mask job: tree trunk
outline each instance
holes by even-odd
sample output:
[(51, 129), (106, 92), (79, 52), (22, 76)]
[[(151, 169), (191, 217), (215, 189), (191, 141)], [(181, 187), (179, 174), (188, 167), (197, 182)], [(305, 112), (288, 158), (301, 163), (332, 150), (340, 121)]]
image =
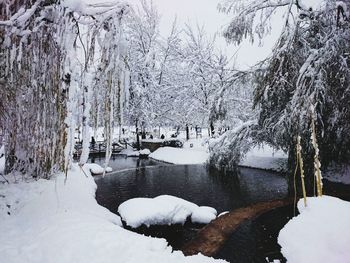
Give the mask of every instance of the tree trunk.
[(186, 127), (186, 140), (189, 140), (190, 138), (189, 130), (189, 126), (187, 124)]
[(139, 131), (138, 124), (138, 120), (136, 120), (136, 142), (137, 150), (140, 150), (140, 146)]

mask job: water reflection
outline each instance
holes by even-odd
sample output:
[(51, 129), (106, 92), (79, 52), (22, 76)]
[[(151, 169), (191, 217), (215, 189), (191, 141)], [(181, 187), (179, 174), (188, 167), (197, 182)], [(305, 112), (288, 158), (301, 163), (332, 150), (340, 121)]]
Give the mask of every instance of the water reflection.
[[(235, 172), (229, 172), (225, 174), (214, 169), (209, 169), (203, 165), (167, 165), (151, 160), (139, 160), (136, 158), (118, 158), (111, 162), (111, 166), (115, 169), (124, 170), (104, 177), (97, 177), (96, 182), (98, 186), (96, 197), (98, 202), (109, 209), (113, 212), (117, 212), (118, 205), (131, 198), (140, 197), (153, 197), (164, 194), (170, 194), (190, 201), (200, 205), (206, 205), (214, 207), (220, 212), (248, 205), (256, 202), (276, 199), (285, 197), (287, 194), (287, 182), (282, 176), (269, 172), (243, 168), (239, 169)], [(125, 170), (132, 167), (140, 169)]]

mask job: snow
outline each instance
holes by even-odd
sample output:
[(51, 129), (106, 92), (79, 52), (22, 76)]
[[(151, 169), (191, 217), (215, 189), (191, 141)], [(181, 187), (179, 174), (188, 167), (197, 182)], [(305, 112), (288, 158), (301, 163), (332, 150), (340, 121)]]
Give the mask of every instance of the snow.
[(140, 155), (139, 151), (136, 151), (131, 148), (126, 148), (128, 149), (124, 149), (118, 154), (127, 155), (129, 157), (139, 157), (139, 153)]
[(217, 214), (217, 212), (215, 208), (205, 206), (201, 206), (194, 210), (191, 217), (191, 221), (194, 223), (208, 224), (209, 223), (216, 218)]
[(278, 171), (278, 172), (287, 170), (287, 158), (288, 158), (287, 154), (280, 150), (276, 151), (268, 145), (264, 145), (260, 147), (255, 147), (248, 152), (245, 157), (238, 165), (251, 168), (255, 168), (267, 170)]
[(346, 184), (350, 184), (350, 165), (336, 166), (338, 165), (331, 165), (331, 166), (327, 168), (324, 172), (324, 178), (330, 181), (335, 182)]
[[(99, 165), (95, 163), (86, 163), (84, 166), (85, 169), (90, 170), (88, 171), (95, 175), (103, 174), (104, 172), (104, 168)], [(111, 172), (114, 170), (110, 167), (107, 167), (106, 170), (107, 173)]]
[(118, 154), (127, 155), (127, 157), (139, 157), (141, 155), (145, 156), (149, 156), (151, 153), (152, 152), (148, 149), (144, 149), (139, 151), (136, 150), (136, 151), (130, 148), (126, 148), (128, 149), (124, 149)]
[(147, 155), (147, 156), (151, 154), (151, 151), (148, 149), (144, 149), (139, 151), (139, 155)]
[(141, 143), (142, 142), (151, 143), (162, 143), (166, 140), (162, 139), (142, 139)]
[(29, 263), (74, 263), (145, 262), (205, 262), (226, 262), (222, 260), (217, 260), (200, 255), (186, 257), (179, 251), (172, 252), (172, 248), (167, 243), (165, 239), (160, 239), (143, 236), (126, 230), (122, 228), (120, 218), (106, 209), (98, 205), (94, 197), (95, 195), (96, 185), (87, 167), (84, 168), (85, 175), (78, 165), (74, 164), (72, 170), (68, 170), (67, 181), (64, 174), (59, 174), (50, 180), (41, 179), (36, 181), (6, 184), (0, 185), (0, 248), (1, 262), (12, 263), (24, 262)]
[(114, 170), (110, 167), (106, 167), (106, 172), (109, 173), (113, 171)]
[[(154, 152), (149, 155), (150, 158), (169, 163), (182, 165), (189, 164), (205, 164), (209, 158), (208, 145), (205, 139), (192, 139), (185, 142), (184, 147), (182, 148), (163, 147), (159, 148)], [(250, 150), (239, 164), (240, 166), (267, 170), (278, 171), (278, 172), (287, 170), (287, 154), (280, 150), (275, 150), (267, 145), (262, 145), (264, 146), (254, 148)]]
[(189, 164), (202, 164), (206, 163), (209, 157), (209, 153), (205, 151), (201, 150), (194, 149), (165, 147), (161, 147), (149, 155), (149, 157), (156, 160), (163, 161), (169, 163), (182, 165)]
[(136, 228), (146, 224), (147, 228), (151, 225), (161, 225), (184, 224), (190, 216), (193, 223), (199, 223), (206, 224), (216, 218), (217, 213), (214, 208), (204, 206), (200, 208), (198, 205), (177, 197), (168, 195), (163, 195), (153, 198), (134, 198), (126, 201), (118, 207), (118, 212), (127, 225)]
[(229, 211), (225, 211), (221, 213), (217, 216), (220, 217), (224, 215), (229, 213)]
[(4, 174), (5, 166), (5, 157), (4, 156), (0, 158), (0, 174)]
[(298, 207), (300, 214), (289, 221), (279, 233), (278, 242), (282, 247), (281, 251), (289, 263), (302, 263), (325, 262), (329, 263), (350, 262), (350, 247), (349, 243), (350, 237), (350, 203), (334, 197), (326, 196), (321, 197), (309, 197), (307, 200), (307, 207), (305, 208), (302, 199), (298, 203)]
[(1, 146), (0, 149), (0, 174), (3, 174), (5, 169), (5, 159), (4, 155), (5, 151), (4, 146)]

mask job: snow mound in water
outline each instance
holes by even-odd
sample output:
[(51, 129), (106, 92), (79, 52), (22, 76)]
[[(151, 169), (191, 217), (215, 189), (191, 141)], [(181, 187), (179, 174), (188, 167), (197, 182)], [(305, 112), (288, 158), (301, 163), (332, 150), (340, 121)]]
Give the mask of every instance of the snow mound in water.
[(305, 209), (303, 200), (298, 201), (298, 209), (301, 213), (289, 221), (279, 233), (278, 242), (282, 247), (281, 252), (286, 258), (288, 262), (307, 263), (314, 263), (325, 262), (329, 263), (350, 262), (350, 247), (349, 243), (350, 237), (350, 203), (337, 198), (326, 196), (321, 197), (311, 197), (307, 199), (307, 206)]
[(191, 215), (192, 222), (197, 223), (207, 223), (216, 218), (217, 213), (215, 209), (210, 207), (199, 207), (198, 205), (177, 197), (168, 195), (162, 195), (155, 198), (136, 198), (123, 202), (118, 208), (119, 213), (128, 226), (135, 228), (145, 225), (149, 227), (151, 225), (161, 225), (184, 224)]
[(152, 153), (151, 152), (149, 149), (144, 149), (139, 151), (139, 155), (145, 155), (143, 156), (147, 155), (147, 156)]
[[(90, 170), (88, 171), (95, 175), (103, 174), (104, 170), (104, 168), (97, 164), (93, 163), (86, 163), (84, 166), (85, 169)], [(110, 167), (107, 167), (106, 170), (107, 173), (111, 172), (114, 170)]]

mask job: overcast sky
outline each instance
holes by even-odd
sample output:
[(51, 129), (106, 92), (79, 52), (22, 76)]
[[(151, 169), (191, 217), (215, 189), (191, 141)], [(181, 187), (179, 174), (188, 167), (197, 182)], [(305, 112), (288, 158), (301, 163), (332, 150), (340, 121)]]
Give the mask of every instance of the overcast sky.
[[(236, 63), (240, 68), (246, 68), (265, 58), (269, 53), (270, 55), (274, 43), (276, 42), (280, 26), (280, 23), (276, 23), (275, 28), (275, 33), (265, 38), (261, 47), (257, 44), (251, 45), (247, 40), (238, 47), (231, 44), (227, 45), (225, 40), (221, 35), (223, 28), (227, 25), (230, 20), (230, 16), (219, 12), (216, 7), (221, 0), (153, 0), (153, 3), (156, 7), (161, 17), (160, 26), (160, 33), (165, 37), (169, 32), (175, 17), (177, 18), (177, 23), (180, 28), (187, 24), (194, 26), (199, 25), (204, 27), (206, 32), (211, 35), (217, 34), (217, 47), (225, 51), (228, 57), (233, 56), (238, 49)], [(132, 4), (139, 3), (139, 0), (129, 0)]]

